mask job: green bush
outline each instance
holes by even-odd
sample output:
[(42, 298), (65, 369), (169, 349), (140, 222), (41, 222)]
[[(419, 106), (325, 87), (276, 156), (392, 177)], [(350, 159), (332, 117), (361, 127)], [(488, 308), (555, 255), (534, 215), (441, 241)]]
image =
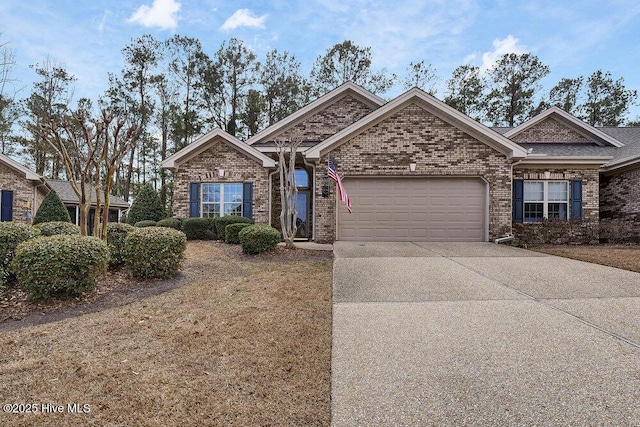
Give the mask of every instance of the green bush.
[(59, 197), (57, 193), (53, 190), (51, 190), (44, 199), (37, 211), (33, 221), (33, 225), (49, 222), (59, 221), (71, 223), (71, 219), (68, 211)]
[(123, 223), (109, 223), (107, 226), (107, 243), (110, 254), (109, 266), (113, 268), (124, 265), (124, 258), (122, 253), (125, 239), (128, 233), (136, 229), (134, 226)]
[(211, 219), (205, 218), (194, 217), (192, 218), (185, 218), (182, 222), (182, 230), (186, 235), (188, 240), (200, 240), (215, 239), (216, 236), (213, 231), (213, 224)]
[(163, 278), (172, 277), (180, 268), (186, 246), (187, 238), (183, 232), (164, 227), (135, 228), (125, 239), (123, 253), (125, 261), (125, 265), (135, 277), (152, 278), (151, 277)]
[(151, 185), (147, 184), (140, 189), (133, 202), (128, 212), (127, 217), (128, 223), (132, 225), (145, 220), (151, 220), (156, 222), (166, 217), (165, 211), (158, 194)]
[(152, 220), (143, 220), (135, 223), (135, 227), (140, 228), (150, 227), (154, 227), (157, 226), (157, 222)]
[(233, 223), (235, 224), (230, 224), (226, 226), (225, 231), (225, 242), (229, 244), (240, 244), (238, 235), (241, 230), (252, 225), (248, 223)]
[(250, 254), (257, 254), (275, 249), (281, 238), (280, 232), (276, 229), (267, 225), (251, 225), (244, 228), (238, 233), (239, 239), (243, 252)]
[(100, 278), (105, 274), (109, 259), (109, 251), (105, 242), (95, 237), (75, 235), (59, 235), (29, 240), (22, 243), (17, 247), (12, 267), (15, 272), (19, 286), (32, 300), (43, 300), (53, 297), (73, 297), (82, 295), (85, 291), (93, 289)]
[(35, 226), (40, 232), (42, 236), (65, 235), (80, 235), (80, 227), (74, 224), (69, 222), (57, 221), (52, 221), (50, 222), (45, 222), (38, 224)]
[(227, 225), (238, 223), (244, 223), (253, 224), (253, 221), (247, 218), (239, 216), (233, 215), (226, 215), (228, 216), (214, 218), (213, 220), (215, 227), (216, 234), (219, 239), (225, 239), (225, 229)]
[(180, 219), (176, 218), (166, 218), (157, 222), (157, 226), (160, 227), (166, 227), (175, 229), (180, 231), (182, 228), (182, 222)]
[(13, 280), (13, 275), (10, 267), (14, 256), (16, 247), (23, 242), (32, 239), (40, 234), (39, 230), (31, 226), (25, 224), (10, 222), (0, 222), (0, 291), (4, 288), (9, 280)]

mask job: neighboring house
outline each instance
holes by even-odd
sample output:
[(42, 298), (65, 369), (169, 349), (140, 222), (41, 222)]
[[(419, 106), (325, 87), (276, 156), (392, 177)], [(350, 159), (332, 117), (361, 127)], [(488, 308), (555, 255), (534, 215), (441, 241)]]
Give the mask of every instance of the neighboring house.
[[(61, 180), (46, 179), (46, 183), (56, 192), (68, 210), (72, 221), (79, 226), (79, 199), (74, 190), (70, 182)], [(116, 196), (110, 195), (109, 218), (109, 222), (120, 222), (121, 217), (123, 212), (129, 208), (129, 203)], [(91, 229), (95, 215), (95, 201), (96, 197), (94, 188), (92, 186), (91, 193), (92, 201), (88, 219), (89, 229)]]
[(9, 221), (28, 223), (49, 190), (43, 178), (5, 155), (0, 154), (0, 219), (2, 222)]
[[(640, 223), (640, 128), (594, 128), (555, 107), (512, 129), (486, 127), (417, 88), (412, 89), (388, 102), (352, 83), (346, 83), (244, 142), (217, 128), (165, 160), (162, 165), (174, 173), (174, 216), (241, 215), (279, 227), (280, 201), (275, 140), (303, 135), (297, 158), (296, 181), (299, 187), (298, 211), (302, 226), (300, 236), (322, 242), (338, 240), (423, 241), (489, 241), (513, 234), (513, 223), (538, 222), (545, 218), (578, 219), (598, 223), (600, 216)], [(337, 198), (335, 186), (327, 178), (327, 156), (332, 157), (352, 203), (353, 213), (349, 214)]]
[[(67, 181), (46, 179), (20, 164), (7, 156), (0, 154), (0, 218), (1, 222), (12, 221), (26, 223), (31, 223), (32, 219), (44, 198), (52, 189), (56, 191), (69, 211), (72, 221), (78, 225), (78, 211), (79, 201), (72, 188), (71, 184)], [(129, 204), (119, 197), (112, 196), (110, 201), (109, 222), (118, 222), (123, 211), (129, 208)], [(95, 202), (90, 212), (90, 224), (95, 213)]]

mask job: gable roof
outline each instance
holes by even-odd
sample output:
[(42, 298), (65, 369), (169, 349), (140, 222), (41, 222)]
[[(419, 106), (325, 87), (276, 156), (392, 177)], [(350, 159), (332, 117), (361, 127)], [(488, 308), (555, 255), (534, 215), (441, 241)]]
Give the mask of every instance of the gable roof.
[(603, 132), (597, 128), (582, 121), (558, 107), (553, 106), (525, 122), (505, 132), (504, 136), (508, 138), (512, 138), (548, 118), (555, 120), (569, 127), (581, 135), (594, 140), (598, 145), (620, 147), (625, 145), (615, 138)]
[[(56, 192), (62, 201), (63, 203), (74, 204), (79, 204), (79, 199), (69, 181), (62, 180), (46, 179), (48, 186)], [(110, 206), (115, 207), (128, 208), (130, 204), (120, 197), (112, 195), (110, 197)], [(93, 187), (89, 190), (93, 193), (95, 187)], [(91, 204), (95, 204), (95, 200), (93, 200)]]
[(221, 139), (230, 144), (241, 152), (261, 163), (264, 168), (275, 167), (276, 162), (272, 159), (246, 143), (241, 141), (235, 137), (224, 131), (219, 128), (217, 128), (212, 131), (199, 138), (195, 141), (161, 162), (162, 168), (169, 169), (175, 169), (181, 163), (190, 159), (209, 148), (211, 142)]
[(418, 88), (413, 88), (384, 105), (357, 122), (351, 125), (319, 144), (305, 151), (305, 157), (312, 159), (318, 159), (324, 154), (371, 127), (411, 104), (415, 103), (442, 120), (452, 125), (500, 152), (504, 154), (509, 158), (520, 159), (527, 156), (526, 150), (517, 144), (498, 133), (467, 116)]
[(314, 114), (341, 99), (347, 95), (352, 95), (375, 108), (384, 105), (387, 101), (382, 98), (351, 82), (347, 82), (322, 96), (294, 113), (259, 132), (255, 135), (247, 140), (247, 144), (252, 145), (257, 142), (265, 140), (289, 127), (292, 127), (306, 117)]
[(43, 182), (43, 177), (42, 177), (19, 163), (4, 154), (0, 154), (0, 162), (4, 163), (9, 167), (19, 172), (24, 174), (26, 179), (33, 181)]

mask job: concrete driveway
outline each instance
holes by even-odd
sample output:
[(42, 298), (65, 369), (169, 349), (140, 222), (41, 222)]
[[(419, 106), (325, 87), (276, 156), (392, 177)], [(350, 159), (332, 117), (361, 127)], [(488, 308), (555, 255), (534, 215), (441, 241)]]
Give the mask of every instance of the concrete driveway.
[(332, 425), (337, 426), (530, 426), (608, 425), (615, 426), (640, 426), (640, 274), (488, 243), (373, 243), (335, 242), (332, 372)]

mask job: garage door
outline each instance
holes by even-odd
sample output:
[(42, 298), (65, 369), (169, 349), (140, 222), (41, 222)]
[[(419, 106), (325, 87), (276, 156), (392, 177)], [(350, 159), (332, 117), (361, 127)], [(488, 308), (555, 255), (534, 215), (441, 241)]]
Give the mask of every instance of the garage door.
[(343, 182), (352, 203), (353, 213), (349, 214), (342, 203), (338, 203), (338, 240), (373, 241), (484, 241), (486, 233), (486, 189), (484, 181), (477, 178), (347, 178)]

